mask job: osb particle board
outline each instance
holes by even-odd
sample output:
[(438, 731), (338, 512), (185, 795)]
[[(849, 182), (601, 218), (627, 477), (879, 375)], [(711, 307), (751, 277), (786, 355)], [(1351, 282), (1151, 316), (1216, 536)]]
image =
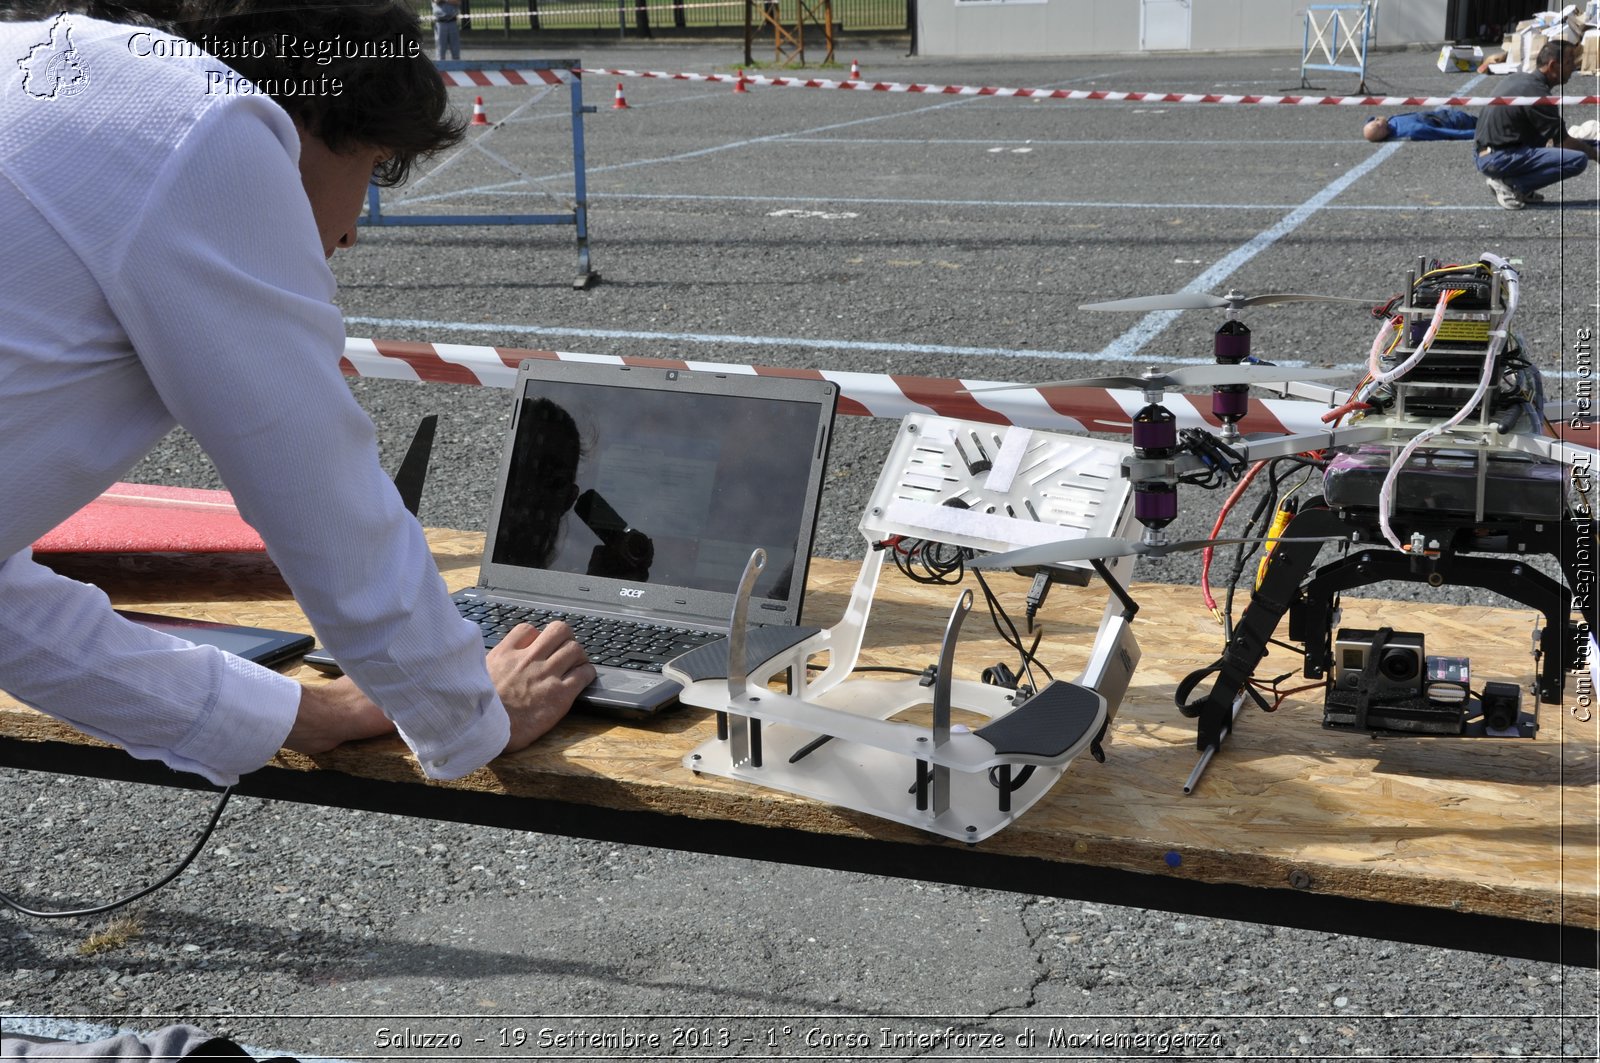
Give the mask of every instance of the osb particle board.
[[(1320, 690), (1290, 698), (1271, 716), (1249, 707), (1192, 796), (1180, 790), (1195, 762), (1194, 727), (1171, 703), (1176, 683), (1219, 653), (1221, 633), (1193, 587), (1135, 584), (1142, 661), (1112, 731), (1106, 764), (1082, 757), (1028, 815), (978, 847), (987, 851), (1122, 869), (1170, 878), (1281, 888), (1592, 928), (1600, 927), (1596, 868), (1597, 720), (1575, 703), (1540, 707), (1537, 739), (1376, 738), (1321, 728)], [(427, 781), (397, 738), (356, 743), (315, 759), (282, 753), (279, 767), (328, 769), (371, 779), (565, 800), (593, 806), (790, 827), (817, 833), (942, 844), (959, 861), (967, 847), (869, 816), (686, 770), (680, 758), (714, 733), (709, 714), (685, 709), (647, 728), (575, 715), (535, 746), (451, 784)], [(101, 583), (121, 605), (270, 627), (310, 630), (270, 563), (258, 556), (145, 557), (65, 557), (53, 562), (69, 574)], [(1427, 633), (1430, 651), (1471, 656), (1475, 683), (1497, 678), (1526, 686), (1533, 673), (1531, 611), (1345, 598), (1346, 626), (1390, 626)], [(923, 666), (931, 662), (958, 588), (915, 586), (890, 568), (883, 575), (861, 663)], [(1038, 617), (1045, 634), (1041, 657), (1059, 677), (1072, 678), (1082, 666), (1106, 597), (1098, 582), (1087, 588), (1056, 587)], [(827, 625), (841, 615), (859, 564), (821, 560), (812, 565), (805, 619)], [(980, 603), (966, 620), (957, 657), (959, 673), (972, 678), (995, 661), (1014, 662)], [(434, 530), (429, 534), (447, 586), (458, 588), (474, 581), (482, 536)], [(0, 704), (0, 734), (28, 740), (72, 736), (71, 730), (9, 702)], [(1300, 685), (1297, 657), (1275, 648), (1259, 674), (1293, 673), (1283, 686)], [(992, 580), (1019, 613), (1026, 581), (1003, 575)], [(293, 674), (315, 683), (315, 673), (301, 665)]]

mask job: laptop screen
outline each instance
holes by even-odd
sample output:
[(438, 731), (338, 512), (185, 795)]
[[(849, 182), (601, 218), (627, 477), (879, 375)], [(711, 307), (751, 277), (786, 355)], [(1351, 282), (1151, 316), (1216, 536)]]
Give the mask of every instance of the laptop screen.
[[(767, 550), (767, 563), (753, 594), (779, 603), (799, 594), (794, 565), (809, 548), (832, 396), (820, 382), (728, 377), (667, 370), (572, 365), (570, 375), (554, 365), (537, 367), (555, 379), (525, 376), (517, 405), (497, 518), (493, 522), (490, 560), (494, 566), (732, 595), (754, 548)], [(798, 384), (807, 384), (803, 399), (774, 397)], [(829, 398), (819, 439), (819, 393)]]

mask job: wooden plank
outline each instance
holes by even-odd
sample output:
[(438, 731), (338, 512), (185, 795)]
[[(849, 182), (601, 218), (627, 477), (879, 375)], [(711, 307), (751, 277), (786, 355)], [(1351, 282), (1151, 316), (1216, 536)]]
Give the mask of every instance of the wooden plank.
[[(1528, 740), (1369, 737), (1321, 728), (1320, 689), (1290, 698), (1271, 716), (1249, 709), (1194, 795), (1180, 789), (1195, 761), (1194, 728), (1172, 705), (1174, 685), (1218, 654), (1221, 634), (1192, 587), (1136, 584), (1142, 661), (1114, 727), (1105, 765), (1082, 757), (1034, 810), (990, 840), (971, 848), (858, 813), (687, 771), (680, 758), (714, 733), (710, 715), (686, 709), (647, 727), (574, 715), (536, 746), (450, 784), (425, 780), (398, 738), (357, 743), (315, 758), (281, 753), (275, 765), (297, 771), (331, 770), (369, 779), (800, 830), (824, 836), (891, 840), (947, 848), (951, 862), (988, 854), (1100, 867), (1158, 876), (1180, 891), (1186, 882), (1231, 884), (1446, 910), (1588, 929), (1600, 928), (1600, 886), (1596, 870), (1597, 722), (1578, 706), (1540, 706), (1540, 735)], [(104, 586), (118, 604), (174, 614), (309, 631), (269, 561), (252, 555), (93, 557), (58, 557), (56, 567)], [(1532, 611), (1345, 598), (1343, 624), (1424, 631), (1433, 650), (1472, 657), (1475, 684), (1494, 678), (1526, 685), (1532, 675)], [(957, 588), (916, 586), (890, 569), (883, 576), (862, 663), (922, 666), (931, 661)], [(1058, 676), (1070, 679), (1081, 668), (1106, 596), (1098, 585), (1055, 589), (1039, 616), (1046, 635), (1040, 655)], [(826, 625), (842, 614), (858, 565), (820, 560), (813, 563), (806, 620)], [(456, 589), (475, 580), (482, 536), (435, 530), (429, 534), (446, 583)], [(972, 678), (997, 661), (1015, 662), (980, 609), (965, 624), (958, 673)], [(91, 741), (11, 701), (0, 702), (0, 736), (22, 741)], [(1262, 674), (1294, 673), (1285, 686), (1300, 685), (1297, 656), (1275, 649)], [(1019, 614), (1026, 581), (1003, 575), (991, 581)], [(292, 674), (315, 683), (315, 673), (301, 665)]]

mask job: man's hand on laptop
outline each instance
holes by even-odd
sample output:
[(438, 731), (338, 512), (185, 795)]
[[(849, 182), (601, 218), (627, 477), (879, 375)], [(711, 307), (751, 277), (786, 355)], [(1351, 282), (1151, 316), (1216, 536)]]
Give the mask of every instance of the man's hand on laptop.
[[(595, 671), (566, 623), (554, 622), (542, 629), (521, 623), (487, 654), (487, 668), (510, 718), (510, 739), (503, 752), (514, 752), (530, 745), (564, 717), (580, 693), (595, 679)], [(301, 700), (295, 723), (285, 741), (285, 748), (314, 756), (345, 742), (392, 733), (396, 727), (347, 675), (329, 683), (302, 687)]]
[(568, 625), (557, 620), (541, 629), (528, 624), (518, 624), (486, 656), (488, 671), (510, 716), (511, 736), (504, 752), (514, 752), (529, 746), (563, 718), (581, 692), (596, 678), (596, 672)]

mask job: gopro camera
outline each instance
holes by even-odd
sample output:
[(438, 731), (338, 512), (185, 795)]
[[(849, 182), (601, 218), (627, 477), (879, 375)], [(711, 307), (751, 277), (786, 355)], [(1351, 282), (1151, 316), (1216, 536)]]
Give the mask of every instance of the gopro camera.
[(1374, 697), (1416, 697), (1422, 694), (1427, 671), (1423, 634), (1414, 632), (1390, 631), (1380, 644), (1380, 631), (1342, 628), (1337, 631), (1333, 647), (1335, 688), (1358, 693), (1370, 659), (1376, 653), (1376, 664), (1371, 673), (1369, 694)]

